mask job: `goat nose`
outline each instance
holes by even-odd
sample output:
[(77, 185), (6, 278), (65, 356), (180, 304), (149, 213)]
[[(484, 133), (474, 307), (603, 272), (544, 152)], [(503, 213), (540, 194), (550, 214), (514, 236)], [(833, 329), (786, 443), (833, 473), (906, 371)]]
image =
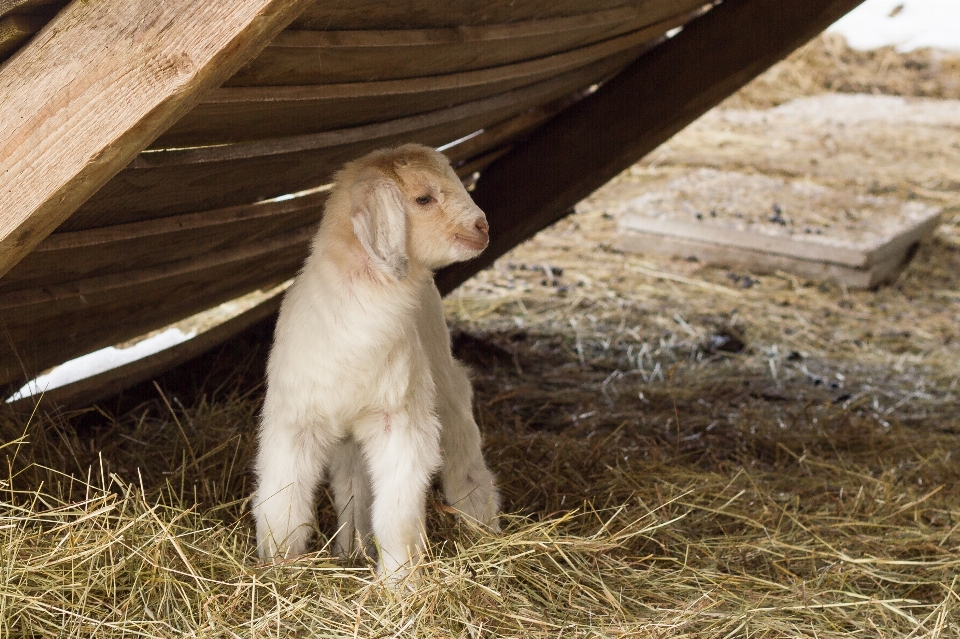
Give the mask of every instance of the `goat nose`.
[(481, 233), (485, 235), (489, 233), (489, 226), (485, 219), (478, 219), (475, 224), (475, 228)]

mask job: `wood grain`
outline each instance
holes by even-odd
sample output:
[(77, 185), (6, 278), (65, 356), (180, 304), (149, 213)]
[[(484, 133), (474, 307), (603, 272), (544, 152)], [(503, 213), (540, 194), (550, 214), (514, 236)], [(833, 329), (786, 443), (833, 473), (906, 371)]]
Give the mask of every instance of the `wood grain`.
[(491, 228), (491, 244), (479, 259), (438, 272), (438, 286), (446, 293), (517, 244), (569, 213), (572, 206), (783, 57), (857, 6), (863, 0), (810, 0), (800, 3), (785, 3), (778, 0), (726, 0), (686, 26), (678, 35), (650, 51), (589, 97), (567, 109), (484, 171), (472, 196), (486, 212)]
[[(482, 69), (535, 59), (574, 49), (630, 32), (666, 20), (650, 21), (648, 14), (635, 7), (621, 7), (565, 17), (506, 24), (433, 29), (362, 31), (284, 31), (259, 55), (228, 81), (224, 86), (304, 85), (367, 82), (434, 76)], [(702, 4), (704, 0), (685, 0), (677, 3), (670, 18), (675, 19)]]
[(43, 31), (0, 68), (0, 199), (0, 276), (7, 271), (160, 133), (196, 103), (204, 91), (217, 86), (252, 57), (303, 9), (304, 0), (170, 0), (160, 3), (144, 0), (99, 0), (95, 2), (71, 2)]
[(483, 2), (468, 0), (448, 0), (442, 3), (431, 0), (405, 0), (401, 2), (383, 2), (379, 0), (354, 0), (350, 2), (333, 3), (321, 0), (311, 3), (291, 25), (293, 29), (313, 30), (412, 29), (448, 27), (455, 28), (464, 25), (483, 25), (538, 20), (581, 14), (587, 6), (596, 11), (626, 6), (635, 7), (651, 15), (651, 22), (667, 16), (676, 4), (675, 0), (592, 0), (589, 4), (579, 0), (554, 0), (548, 3), (541, 0), (490, 0)]
[(548, 79), (604, 59), (632, 51), (636, 54), (643, 44), (659, 36), (677, 24), (677, 20), (661, 23), (584, 47), (538, 59), (474, 71), (427, 77), (331, 85), (220, 88), (209, 93), (197, 107), (158, 138), (151, 148), (158, 149), (221, 144), (334, 130), (400, 118), (449, 107), (495, 95)]
[(60, 227), (72, 231), (237, 205), (296, 192), (321, 185), (346, 161), (375, 148), (411, 141), (438, 146), (578, 89), (608, 75), (628, 62), (629, 58), (611, 58), (544, 82), (498, 96), (419, 116), (342, 131), (206, 149), (144, 153), (105, 186)]
[(261, 257), (295, 245), (306, 244), (317, 231), (314, 223), (253, 243), (228, 246), (200, 257), (191, 257), (180, 261), (37, 288), (15, 291), (0, 295), (0, 312), (10, 316), (14, 310), (19, 321), (56, 316), (65, 312), (82, 310), (89, 307), (91, 297), (120, 290), (130, 290), (134, 300), (138, 288), (149, 289), (158, 282), (171, 279), (195, 272)]
[[(73, 282), (191, 260), (201, 261), (221, 251), (261, 245), (290, 230), (319, 223), (327, 193), (322, 192), (286, 201), (248, 205), (84, 231), (51, 234), (31, 253), (0, 280), (0, 295), (33, 289), (50, 290)], [(130, 292), (131, 304), (136, 302), (137, 292)]]

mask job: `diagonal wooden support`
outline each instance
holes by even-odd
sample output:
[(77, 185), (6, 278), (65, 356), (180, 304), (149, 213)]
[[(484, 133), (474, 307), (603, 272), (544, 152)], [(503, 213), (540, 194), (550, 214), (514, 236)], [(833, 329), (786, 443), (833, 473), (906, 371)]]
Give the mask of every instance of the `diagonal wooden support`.
[(450, 267), (438, 273), (437, 284), (445, 294), (529, 237), (568, 214), (574, 205), (778, 61), (828, 27), (863, 0), (726, 0), (686, 26), (678, 35), (644, 55), (592, 95), (563, 112), (483, 172), (472, 197), (486, 213), (491, 227), (491, 244), (479, 259)]
[(74, 0), (26, 46), (0, 67), (0, 277), (5, 273), (148, 144), (191, 108), (206, 90), (218, 86), (271, 41), (273, 37), (300, 13), (308, 0)]

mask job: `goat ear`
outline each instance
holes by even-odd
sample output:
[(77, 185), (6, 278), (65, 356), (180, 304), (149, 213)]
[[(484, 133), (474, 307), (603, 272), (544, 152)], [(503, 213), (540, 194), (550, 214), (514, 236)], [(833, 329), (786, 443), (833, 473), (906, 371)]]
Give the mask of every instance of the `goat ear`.
[(407, 276), (409, 268), (409, 260), (406, 248), (406, 203), (402, 192), (396, 182), (377, 172), (371, 172), (354, 182), (350, 192), (351, 202), (351, 218), (355, 234), (372, 261), (379, 270), (401, 280)]

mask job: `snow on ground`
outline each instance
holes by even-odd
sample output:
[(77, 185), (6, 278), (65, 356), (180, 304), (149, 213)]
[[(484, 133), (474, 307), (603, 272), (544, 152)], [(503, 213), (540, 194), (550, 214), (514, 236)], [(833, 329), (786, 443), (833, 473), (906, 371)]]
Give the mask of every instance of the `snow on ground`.
[(25, 385), (7, 400), (7, 403), (26, 397), (38, 394), (106, 371), (137, 360), (193, 338), (196, 332), (184, 333), (176, 328), (170, 328), (154, 336), (144, 340), (128, 348), (120, 349), (111, 346), (69, 361), (55, 368), (47, 374), (38, 377)]
[(862, 50), (894, 45), (898, 51), (906, 51), (926, 47), (954, 50), (960, 50), (960, 0), (868, 0), (831, 26), (827, 31), (842, 34), (851, 47)]

